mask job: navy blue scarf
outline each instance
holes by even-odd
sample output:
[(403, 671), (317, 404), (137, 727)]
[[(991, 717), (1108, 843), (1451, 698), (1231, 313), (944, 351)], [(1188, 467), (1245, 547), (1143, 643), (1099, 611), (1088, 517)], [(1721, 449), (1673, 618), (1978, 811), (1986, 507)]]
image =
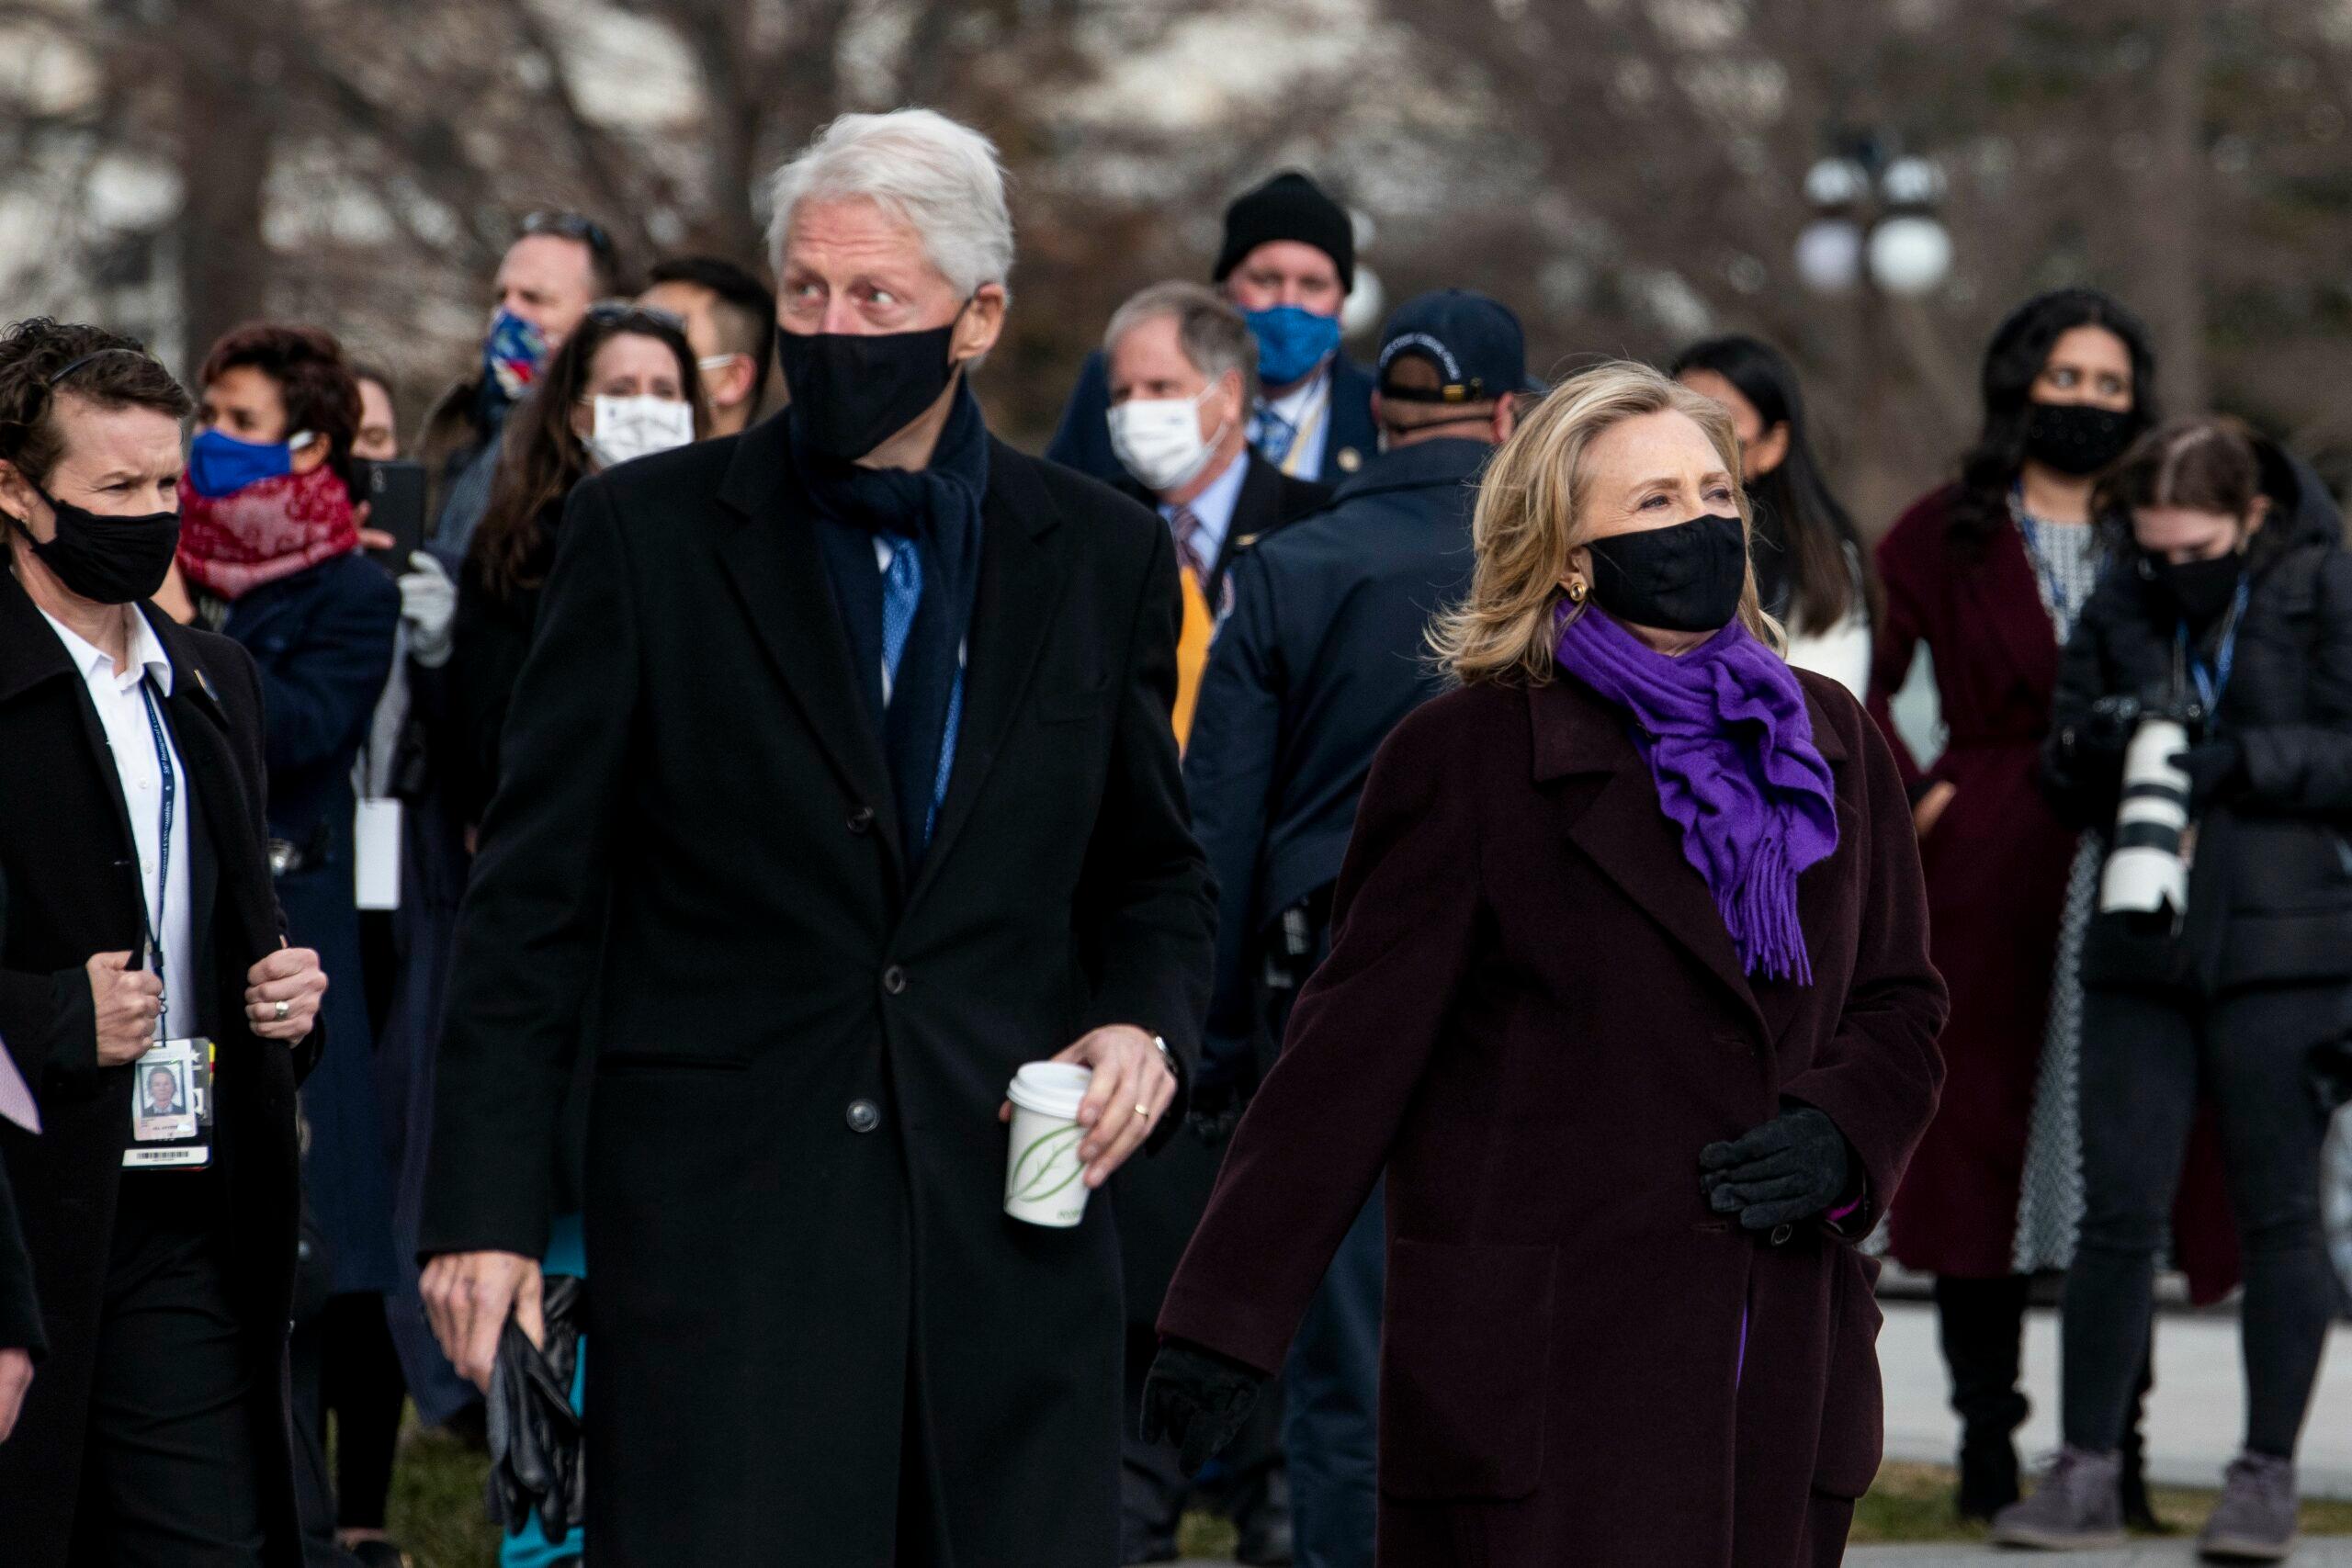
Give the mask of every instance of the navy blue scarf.
[[(979, 572), (982, 501), (988, 483), (989, 437), (978, 406), (967, 387), (959, 388), (930, 465), (920, 470), (865, 468), (811, 452), (787, 413), (794, 468), (817, 513), (837, 536), (824, 551), (870, 710), (879, 718), (909, 871), (921, 862), (951, 776), (963, 688), (963, 657)], [(922, 586), (917, 612), (885, 706), (880, 687), (883, 584), (870, 541), (877, 535), (896, 548), (913, 543), (922, 564)]]

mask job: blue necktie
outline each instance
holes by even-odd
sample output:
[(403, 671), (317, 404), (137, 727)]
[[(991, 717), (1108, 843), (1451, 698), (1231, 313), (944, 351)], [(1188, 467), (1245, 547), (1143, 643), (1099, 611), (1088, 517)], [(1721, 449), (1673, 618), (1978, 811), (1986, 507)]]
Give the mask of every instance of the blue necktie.
[(920, 604), (923, 582), (918, 546), (913, 539), (884, 536), (894, 549), (885, 574), (883, 609), (883, 660), (891, 684), (894, 688), (899, 665)]
[(1261, 403), (1255, 412), (1256, 425), (1254, 446), (1267, 462), (1279, 466), (1286, 459), (1298, 434), (1297, 426), (1274, 411), (1271, 405)]
[[(917, 541), (884, 535), (894, 549), (884, 575), (883, 615), (883, 656), (891, 688), (895, 689), (899, 665), (921, 603), (923, 577)], [(927, 846), (949, 784), (960, 717), (963, 678), (960, 661), (951, 688), (931, 799), (927, 806), (923, 837)]]

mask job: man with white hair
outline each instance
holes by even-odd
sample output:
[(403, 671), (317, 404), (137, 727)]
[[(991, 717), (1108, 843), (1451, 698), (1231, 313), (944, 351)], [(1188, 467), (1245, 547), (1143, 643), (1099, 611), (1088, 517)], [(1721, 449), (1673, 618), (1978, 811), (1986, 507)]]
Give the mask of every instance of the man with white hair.
[(1122, 1357), (1118, 1244), (1107, 1200), (1055, 1229), (1005, 1213), (1007, 1082), (1045, 1057), (1090, 1069), (1076, 1139), (1087, 1190), (1178, 1122), (1211, 960), (1210, 894), (1186, 820), (1170, 720), (1180, 597), (1173, 547), (1159, 519), (1102, 485), (992, 440), (967, 382), (1002, 330), (1013, 244), (1000, 165), (987, 139), (926, 110), (843, 117), (776, 175), (774, 232), (788, 415), (744, 433), (606, 470), (574, 491), (503, 747), (507, 780), (488, 815), (450, 987), (424, 1234), (427, 1306), (459, 1370), (485, 1382), (506, 1319), (536, 1334), (557, 1123), (574, 1051), (591, 1051), (586, 1540), (600, 1565), (840, 1563), (1098, 1568), (1115, 1560)]

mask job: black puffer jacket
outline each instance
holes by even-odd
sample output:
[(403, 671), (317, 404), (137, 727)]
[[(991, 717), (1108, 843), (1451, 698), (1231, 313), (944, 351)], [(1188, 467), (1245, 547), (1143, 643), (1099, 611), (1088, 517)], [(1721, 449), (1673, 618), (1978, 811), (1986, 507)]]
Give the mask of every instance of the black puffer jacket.
[[(2095, 920), (2085, 953), (2085, 978), (2093, 984), (2177, 980), (2208, 992), (2242, 985), (2352, 978), (2352, 563), (2338, 507), (2309, 468), (2266, 443), (2260, 453), (2272, 510), (2250, 549), (2251, 594), (2238, 629), (2231, 678), (2202, 738), (2234, 740), (2244, 762), (2197, 822), (2188, 917), (2178, 940), (2127, 940), (2120, 922)], [(2084, 612), (2064, 654), (2044, 774), (2061, 810), (2082, 827), (2111, 827), (2120, 799), (2121, 753), (2092, 739), (2101, 727), (2092, 709), (2102, 697), (2124, 694), (2161, 707), (2175, 700), (2177, 614), (2127, 535)], [(2211, 666), (2217, 626), (2198, 651)]]

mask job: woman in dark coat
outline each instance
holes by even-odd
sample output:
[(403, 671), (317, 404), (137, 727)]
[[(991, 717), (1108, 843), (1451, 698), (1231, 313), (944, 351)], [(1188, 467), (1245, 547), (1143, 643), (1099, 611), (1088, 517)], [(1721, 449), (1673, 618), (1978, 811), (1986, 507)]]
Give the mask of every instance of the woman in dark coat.
[(1237, 1423), (1283, 1351), (1336, 1243), (1385, 1168), (1390, 1228), (1379, 1460), (1381, 1561), (1419, 1565), (1835, 1563), (1882, 1448), (1873, 1265), (1858, 1251), (1934, 1109), (1944, 992), (1927, 958), (1925, 902), (1901, 780), (1886, 745), (1843, 688), (1779, 660), (1747, 569), (1737, 442), (1720, 406), (1640, 367), (1606, 366), (1563, 383), (1498, 454), (1477, 503), (1476, 584), (1437, 638), (1464, 687), (1404, 721), (1375, 763), (1335, 901), (1335, 948), (1297, 1003), (1284, 1051), (1236, 1135), (1208, 1213), (1170, 1292), (1145, 1421), (1173, 1431), (1193, 1465)]
[(1923, 773), (1898, 739), (1895, 750), (1911, 794), (1930, 903), (1933, 961), (1951, 989), (1952, 1017), (1942, 1043), (1949, 1074), (1938, 1114), (1892, 1207), (1890, 1250), (1905, 1267), (1933, 1274), (1954, 1408), (1962, 1419), (1960, 1512), (1985, 1518), (2018, 1495), (2013, 1434), (2029, 1412), (2018, 1385), (2029, 1274), (2064, 1264), (2069, 1234), (2055, 1244), (2056, 1256), (2020, 1257), (2018, 1219), (2057, 945), (2076, 838), (2043, 798), (2037, 773), (2063, 642), (2091, 591), (2100, 562), (2088, 507), (2093, 480), (2153, 419), (2154, 364), (2145, 330), (2114, 300), (2089, 289), (2062, 289), (2030, 299), (1996, 330), (1983, 366), (1984, 427), (1958, 480), (1914, 503), (1879, 546), (1885, 599), (1871, 705), (1882, 719), (1922, 648), (1929, 654), (1948, 739), (1941, 755)]
[[(2201, 1543), (2206, 1552), (2246, 1561), (2284, 1558), (2296, 1532), (2293, 1457), (2336, 1298), (2320, 1221), (2320, 1164), (2328, 1112), (2313, 1081), (2322, 1047), (2341, 1036), (2352, 975), (2352, 557), (2343, 548), (2341, 514), (2312, 476), (2231, 421), (2198, 420), (2144, 437), (2100, 488), (2098, 515), (2110, 525), (2115, 558), (2066, 648), (2045, 759), (2052, 792), (2075, 823), (2115, 829), (2100, 903), (2083, 948), (2082, 1136), (2086, 1213), (2065, 1296), (2064, 1448), (2045, 1485), (2002, 1516), (1995, 1539), (2036, 1547), (2121, 1544), (2118, 1452), (2132, 1382), (2148, 1339), (2153, 1275), (2201, 1090), (2215, 1101), (2245, 1264), (2245, 1441)], [(2174, 835), (2149, 862), (2169, 872), (2170, 889), (2131, 897), (2129, 847), (2163, 827), (2125, 826), (2152, 813), (2152, 787)], [(2157, 750), (2136, 740), (2145, 722), (2171, 716), (2184, 723)], [(2196, 827), (2181, 876), (2183, 811)], [(2127, 784), (2135, 802), (2118, 818)]]

